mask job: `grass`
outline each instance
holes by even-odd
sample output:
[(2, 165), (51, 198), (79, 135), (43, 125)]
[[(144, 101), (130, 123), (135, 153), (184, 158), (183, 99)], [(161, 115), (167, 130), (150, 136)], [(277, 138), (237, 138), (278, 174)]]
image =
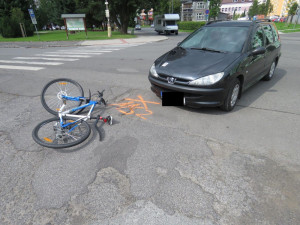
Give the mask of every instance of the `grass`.
[(108, 39), (107, 32), (108, 31), (88, 31), (86, 39), (86, 34), (83, 30), (83, 32), (77, 32), (74, 34), (70, 34), (69, 32), (69, 40), (67, 40), (67, 36), (65, 31), (61, 30), (58, 31), (43, 31), (39, 32), (40, 40), (39, 40), (37, 35), (35, 33), (35, 35), (31, 37), (19, 38), (4, 38), (0, 35), (0, 42), (33, 42), (42, 41), (46, 42), (55, 41), (74, 41), (93, 40), (97, 40), (114, 39), (118, 39), (133, 38), (137, 36), (133, 35), (129, 35), (131, 34), (126, 35), (122, 34), (121, 33), (117, 31), (113, 31), (112, 33), (112, 37)]
[[(300, 24), (296, 24), (296, 26), (295, 24), (283, 23), (277, 22), (276, 24), (275, 22), (276, 28), (277, 26), (278, 31), (285, 33), (298, 32), (300, 32)], [(294, 27), (294, 25), (295, 26), (295, 30)]]
[(191, 33), (195, 31), (196, 30), (185, 30), (179, 29), (178, 33), (179, 32), (182, 32)]

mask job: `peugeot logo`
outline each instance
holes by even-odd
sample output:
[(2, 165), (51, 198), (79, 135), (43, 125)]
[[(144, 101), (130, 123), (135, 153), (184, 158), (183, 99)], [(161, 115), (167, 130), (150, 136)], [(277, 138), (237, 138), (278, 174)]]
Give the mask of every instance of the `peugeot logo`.
[(174, 84), (176, 80), (176, 78), (172, 77), (167, 77), (167, 80), (169, 84)]

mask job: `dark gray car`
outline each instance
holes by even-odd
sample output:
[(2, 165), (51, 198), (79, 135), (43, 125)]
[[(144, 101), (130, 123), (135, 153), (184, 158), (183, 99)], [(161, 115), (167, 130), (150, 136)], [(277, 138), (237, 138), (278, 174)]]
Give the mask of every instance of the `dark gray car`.
[[(261, 79), (268, 80), (272, 78), (280, 56), (281, 45), (276, 27), (273, 23), (265, 21), (224, 21), (209, 23), (190, 35), (176, 47), (163, 55), (156, 60), (149, 71), (149, 80), (151, 84), (151, 89), (159, 96), (163, 98), (165, 92), (175, 92), (174, 97), (183, 96), (178, 101), (185, 105), (193, 107), (210, 106), (219, 106), (226, 111), (230, 111), (235, 107), (236, 103), (242, 92)], [(178, 92), (183, 94), (178, 96)]]

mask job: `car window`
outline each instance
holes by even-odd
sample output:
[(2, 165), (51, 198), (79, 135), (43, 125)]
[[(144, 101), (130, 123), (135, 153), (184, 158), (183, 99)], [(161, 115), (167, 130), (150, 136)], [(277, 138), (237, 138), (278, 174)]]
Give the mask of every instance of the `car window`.
[(181, 43), (180, 47), (187, 48), (204, 48), (211, 49), (224, 52), (241, 52), (243, 48), (245, 42), (247, 38), (249, 27), (204, 27), (194, 33)]
[(264, 39), (263, 32), (261, 27), (258, 27), (256, 31), (252, 40), (251, 45), (252, 49), (255, 49), (259, 47), (263, 47), (264, 45)]
[(273, 37), (273, 33), (272, 29), (270, 25), (263, 25), (264, 32), (266, 37), (266, 45), (272, 44), (274, 41)]
[(271, 27), (273, 31), (274, 37), (274, 41), (278, 41), (279, 37), (278, 38), (278, 34), (274, 26), (272, 24)]

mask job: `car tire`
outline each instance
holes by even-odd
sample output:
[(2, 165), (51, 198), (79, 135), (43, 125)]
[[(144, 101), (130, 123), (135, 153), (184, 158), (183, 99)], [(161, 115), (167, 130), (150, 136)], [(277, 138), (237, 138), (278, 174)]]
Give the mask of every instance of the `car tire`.
[(221, 109), (228, 112), (232, 110), (233, 110), (236, 105), (240, 92), (241, 88), (241, 84), (239, 80), (239, 79), (236, 78), (231, 85), (228, 92), (223, 104), (221, 107)]
[(276, 63), (274, 60), (271, 65), (270, 69), (267, 75), (263, 77), (263, 79), (264, 81), (268, 81), (272, 79), (273, 78), (276, 67)]

